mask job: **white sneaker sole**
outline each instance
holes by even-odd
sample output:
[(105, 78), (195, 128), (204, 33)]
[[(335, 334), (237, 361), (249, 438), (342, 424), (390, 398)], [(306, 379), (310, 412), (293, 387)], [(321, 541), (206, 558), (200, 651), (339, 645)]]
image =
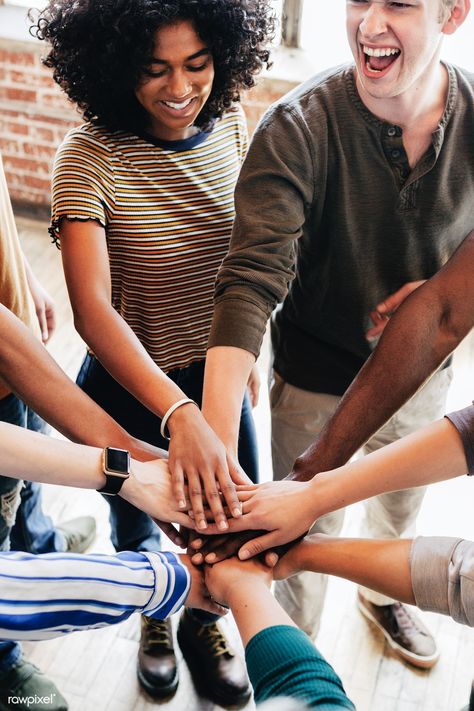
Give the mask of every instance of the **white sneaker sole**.
[(364, 605), (358, 597), (357, 600), (357, 606), (362, 615), (377, 627), (377, 628), (384, 636), (389, 645), (394, 651), (399, 656), (414, 666), (423, 669), (431, 669), (437, 662), (440, 655), (438, 651), (434, 654), (430, 656), (421, 656), (407, 650), (396, 642), (384, 628), (380, 624), (367, 608)]

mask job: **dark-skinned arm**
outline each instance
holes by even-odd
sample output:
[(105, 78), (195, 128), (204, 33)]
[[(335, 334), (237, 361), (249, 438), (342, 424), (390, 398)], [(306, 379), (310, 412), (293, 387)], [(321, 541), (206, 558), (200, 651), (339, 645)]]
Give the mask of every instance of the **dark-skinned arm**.
[(474, 281), (472, 277), (474, 266), (474, 230), (467, 237), (445, 266), (429, 280), (410, 295), (391, 318), (375, 350), (342, 398), (334, 414), (313, 443), (296, 461), (289, 478), (304, 481), (311, 479), (315, 474), (341, 466), (410, 398), (442, 363), (474, 326)]

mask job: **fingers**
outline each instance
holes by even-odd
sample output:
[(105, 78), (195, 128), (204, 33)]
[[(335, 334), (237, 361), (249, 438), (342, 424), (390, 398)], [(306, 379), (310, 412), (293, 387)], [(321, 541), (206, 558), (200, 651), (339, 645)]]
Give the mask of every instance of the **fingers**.
[[(228, 526), (227, 517), (222, 505), (220, 492), (213, 474), (208, 473), (205, 479), (205, 490), (207, 502), (210, 508), (211, 513), (217, 527), (220, 532), (228, 530)], [(240, 515), (240, 505), (232, 483), (230, 477), (226, 476), (222, 470), (218, 470), (219, 480), (219, 484), (223, 495), (233, 513), (237, 510), (237, 515)], [(206, 520), (206, 514), (203, 509), (204, 520)], [(221, 477), (225, 483), (221, 485)]]
[(262, 553), (273, 546), (277, 545), (277, 537), (275, 532), (270, 532), (249, 541), (239, 549), (238, 554), (239, 559), (244, 561)]
[(153, 519), (155, 522), (170, 540), (176, 545), (182, 548), (186, 545), (183, 537), (173, 524), (161, 521), (157, 519)]
[(46, 322), (48, 332), (47, 339), (48, 341), (54, 333), (56, 327), (56, 323), (55, 310), (53, 305), (48, 305), (45, 312)]
[(229, 474), (232, 481), (235, 485), (245, 485), (249, 486), (253, 485), (252, 480), (246, 475), (244, 471), (236, 461), (229, 455), (227, 455), (227, 462)]
[(36, 313), (40, 329), (42, 342), (45, 344), (47, 343), (49, 337), (48, 326), (45, 309), (43, 304), (43, 306), (36, 309)]
[(173, 468), (172, 475), (172, 485), (174, 497), (177, 502), (179, 508), (183, 510), (186, 508), (186, 500), (184, 478), (184, 473), (182, 468), (180, 464), (176, 463)]
[(208, 564), (214, 564), (233, 556), (237, 553), (239, 549), (247, 540), (252, 539), (256, 532), (246, 531), (245, 532), (225, 537), (223, 541), (218, 543), (214, 539), (204, 548), (200, 552), (204, 562)]
[[(241, 516), (241, 505), (235, 487), (228, 470), (219, 469), (217, 473), (219, 484), (219, 486), (225, 501), (233, 517), (237, 518)], [(208, 499), (211, 508), (212, 510), (212, 502)], [(219, 503), (220, 505), (220, 498)]]
[(196, 528), (199, 530), (206, 530), (207, 526), (207, 523), (204, 511), (201, 483), (199, 476), (195, 473), (188, 472), (187, 476), (188, 484), (188, 493), (191, 503), (196, 523)]
[(274, 551), (267, 551), (264, 556), (264, 561), (266, 565), (270, 568), (274, 568), (278, 562), (279, 558), (278, 554)]

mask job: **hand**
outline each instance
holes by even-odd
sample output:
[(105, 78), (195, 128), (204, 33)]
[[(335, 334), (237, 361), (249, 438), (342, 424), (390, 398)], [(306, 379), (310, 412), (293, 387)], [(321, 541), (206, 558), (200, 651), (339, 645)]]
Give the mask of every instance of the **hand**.
[(391, 316), (410, 294), (425, 282), (425, 280), (418, 280), (420, 281), (408, 282), (397, 291), (389, 296), (382, 302), (376, 306), (374, 310), (369, 314), (374, 326), (366, 332), (367, 341), (373, 340), (380, 336), (389, 320)]
[[(239, 499), (242, 503), (242, 517), (229, 522), (230, 533), (245, 532), (246, 538), (238, 553), (240, 559), (245, 560), (272, 548), (278, 547), (294, 540), (308, 531), (317, 517), (311, 482), (296, 482), (284, 480), (279, 482), (272, 482), (259, 485), (243, 486), (237, 487)], [(200, 551), (205, 557), (205, 562), (212, 563), (217, 561), (209, 556), (214, 553), (225, 551), (227, 557), (230, 551), (235, 552), (234, 540), (230, 536), (221, 543), (211, 542), (206, 545), (205, 553)], [(215, 526), (209, 525), (209, 533), (217, 533)], [(193, 555), (193, 563), (198, 561)], [(259, 535), (254, 535), (258, 529)]]
[(55, 309), (54, 302), (49, 294), (42, 286), (34, 274), (25, 256), (23, 255), (26, 276), (30, 292), (33, 300), (38, 321), (41, 333), (42, 342), (46, 344), (53, 334), (55, 327)]
[(255, 537), (255, 531), (246, 531), (237, 534), (233, 534), (209, 536), (192, 537), (188, 550), (189, 555), (191, 555), (192, 562), (196, 565), (200, 565), (204, 563), (213, 564), (235, 556), (243, 544), (247, 541)]
[(194, 523), (187, 514), (179, 509), (174, 498), (168, 465), (166, 460), (160, 459), (144, 463), (132, 460), (130, 477), (125, 481), (120, 492), (120, 496), (155, 519), (165, 522), (173, 522), (194, 529)]
[(186, 566), (191, 577), (191, 587), (186, 601), (186, 605), (194, 609), (199, 609), (222, 616), (226, 614), (228, 610), (212, 599), (205, 582), (204, 571), (192, 565), (188, 556), (184, 554), (179, 554), (180, 562)]
[(304, 571), (304, 568), (302, 562), (302, 554), (304, 551), (306, 538), (302, 540), (287, 549), (287, 551), (280, 556), (274, 566), (272, 572), (274, 580), (281, 580), (298, 574)]
[(259, 395), (261, 383), (259, 371), (256, 365), (254, 365), (251, 370), (247, 383), (247, 391), (249, 396), (252, 409), (256, 407), (258, 403), (259, 399)]
[(228, 530), (228, 523), (221, 499), (221, 492), (232, 516), (237, 517), (241, 516), (241, 506), (235, 488), (235, 483), (241, 484), (251, 482), (238, 464), (228, 455), (224, 446), (195, 405), (188, 404), (174, 411), (168, 422), (171, 437), (169, 451), (169, 464), (172, 476), (174, 494), (181, 510), (186, 509), (186, 500), (184, 488), (186, 481), (197, 528), (204, 531), (208, 528), (203, 503), (203, 490), (217, 527), (221, 531)]
[(185, 548), (188, 543), (189, 529), (183, 526), (179, 526), (179, 529), (171, 523), (167, 522), (154, 518), (154, 521), (166, 536), (170, 539), (172, 543), (181, 548)]
[[(214, 565), (204, 567), (205, 582), (211, 595), (214, 599), (227, 607), (231, 605), (232, 593), (241, 586), (243, 581), (251, 588), (255, 589), (263, 581), (269, 588), (273, 578), (271, 569), (257, 560), (248, 561), (244, 563), (234, 557)], [(251, 599), (249, 603), (251, 606)]]

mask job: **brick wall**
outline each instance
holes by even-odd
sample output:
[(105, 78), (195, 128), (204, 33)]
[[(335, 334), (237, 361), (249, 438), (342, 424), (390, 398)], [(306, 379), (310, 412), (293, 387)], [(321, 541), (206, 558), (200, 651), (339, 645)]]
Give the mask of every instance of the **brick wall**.
[[(11, 197), (15, 207), (33, 209), (42, 214), (49, 209), (50, 185), (50, 173), (56, 149), (66, 132), (81, 121), (80, 116), (52, 80), (50, 70), (41, 65), (43, 46), (33, 40), (29, 42), (0, 39), (0, 147)], [(251, 132), (268, 105), (292, 88), (293, 82), (269, 79), (260, 80), (259, 85), (245, 95), (244, 107)]]

